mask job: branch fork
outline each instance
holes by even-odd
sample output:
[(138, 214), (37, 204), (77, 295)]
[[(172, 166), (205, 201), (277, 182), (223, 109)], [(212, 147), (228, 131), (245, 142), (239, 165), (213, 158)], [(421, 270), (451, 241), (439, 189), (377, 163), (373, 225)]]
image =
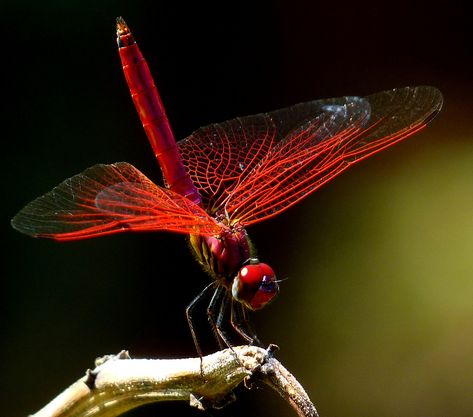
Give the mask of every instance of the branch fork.
[(114, 417), (139, 406), (155, 402), (179, 400), (188, 401), (190, 405), (201, 409), (212, 408), (221, 408), (234, 398), (233, 391), (242, 381), (249, 390), (256, 382), (262, 381), (277, 391), (296, 411), (299, 416), (309, 417), (318, 417), (317, 412), (301, 385), (297, 381), (273, 356), (276, 346), (272, 345), (266, 350), (258, 347), (243, 345), (220, 351), (202, 358), (168, 359), (131, 359), (127, 352), (123, 351), (116, 355), (108, 355), (97, 360), (93, 370), (88, 370), (86, 374), (31, 417), (77, 417), (81, 416), (96, 417)]

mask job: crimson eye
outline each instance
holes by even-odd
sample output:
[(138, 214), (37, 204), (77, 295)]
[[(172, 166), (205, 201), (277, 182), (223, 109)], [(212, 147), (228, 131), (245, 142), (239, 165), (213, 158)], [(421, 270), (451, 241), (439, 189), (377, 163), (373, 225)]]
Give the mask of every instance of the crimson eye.
[(232, 286), (232, 294), (235, 299), (243, 304), (251, 310), (256, 310), (260, 309), (270, 302), (279, 292), (279, 286), (276, 280), (275, 274), (271, 267), (264, 263), (248, 264), (241, 268), (234, 280)]

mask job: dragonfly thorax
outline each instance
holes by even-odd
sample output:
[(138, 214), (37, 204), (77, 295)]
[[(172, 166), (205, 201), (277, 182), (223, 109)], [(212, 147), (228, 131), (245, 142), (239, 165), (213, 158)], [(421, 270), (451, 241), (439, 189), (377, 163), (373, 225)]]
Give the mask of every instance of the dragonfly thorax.
[(245, 262), (254, 257), (254, 251), (250, 240), (244, 228), (240, 227), (226, 227), (223, 233), (217, 236), (210, 236), (190, 235), (190, 245), (197, 259), (204, 269), (215, 279), (219, 281), (228, 288), (230, 287), (234, 276)]
[(233, 298), (252, 310), (260, 309), (275, 297), (278, 293), (279, 289), (274, 272), (267, 264), (261, 263), (255, 256), (253, 247), (244, 227), (234, 226), (226, 229), (220, 236), (210, 236), (190, 235), (190, 242), (191, 247), (198, 261), (209, 274), (221, 284), (231, 291)]

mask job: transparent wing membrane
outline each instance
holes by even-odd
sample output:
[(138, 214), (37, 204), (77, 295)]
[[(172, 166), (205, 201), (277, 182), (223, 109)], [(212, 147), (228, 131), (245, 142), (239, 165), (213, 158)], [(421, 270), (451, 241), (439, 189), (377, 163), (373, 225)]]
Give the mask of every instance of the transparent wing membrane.
[(345, 97), (308, 102), (272, 112), (237, 119), (201, 128), (178, 144), (190, 175), (201, 193), (206, 208), (212, 214), (221, 210), (233, 221), (248, 225), (272, 216), (296, 203), (355, 163), (400, 141), (420, 130), (438, 113), (442, 104), (442, 97), (439, 91), (432, 87), (408, 87), (381, 92), (365, 97)]
[(13, 227), (23, 233), (37, 237), (45, 237), (60, 240), (72, 240), (92, 237), (129, 230), (133, 231), (146, 230), (152, 231), (165, 230), (181, 233), (218, 234), (222, 228), (205, 211), (184, 197), (169, 190), (157, 186), (138, 170), (128, 163), (121, 162), (109, 165), (96, 165), (73, 177), (66, 180), (48, 193), (36, 199), (21, 210), (12, 221)]
[(240, 118), (201, 128), (178, 144), (186, 167), (202, 197), (204, 209), (177, 193), (157, 186), (132, 165), (122, 162), (109, 165), (96, 165), (65, 181), (48, 193), (30, 203), (18, 213), (12, 221), (13, 227), (27, 235), (66, 240), (79, 239), (130, 230), (164, 230), (187, 234), (220, 235), (227, 226), (217, 223), (216, 218), (249, 225), (272, 216), (293, 205), (345, 170), (351, 165), (404, 139), (422, 129), (441, 110), (442, 96), (434, 87), (408, 87), (387, 91), (364, 97), (345, 97), (308, 102), (272, 112)]

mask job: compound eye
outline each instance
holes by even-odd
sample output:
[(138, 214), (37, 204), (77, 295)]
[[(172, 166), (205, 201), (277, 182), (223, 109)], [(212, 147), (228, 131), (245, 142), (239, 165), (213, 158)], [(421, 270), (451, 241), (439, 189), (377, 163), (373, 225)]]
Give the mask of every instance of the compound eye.
[(279, 286), (276, 280), (275, 274), (271, 267), (264, 263), (248, 264), (241, 268), (233, 282), (232, 289), (232, 294), (235, 299), (242, 303), (251, 310), (257, 310), (262, 308), (272, 300), (279, 292)]

